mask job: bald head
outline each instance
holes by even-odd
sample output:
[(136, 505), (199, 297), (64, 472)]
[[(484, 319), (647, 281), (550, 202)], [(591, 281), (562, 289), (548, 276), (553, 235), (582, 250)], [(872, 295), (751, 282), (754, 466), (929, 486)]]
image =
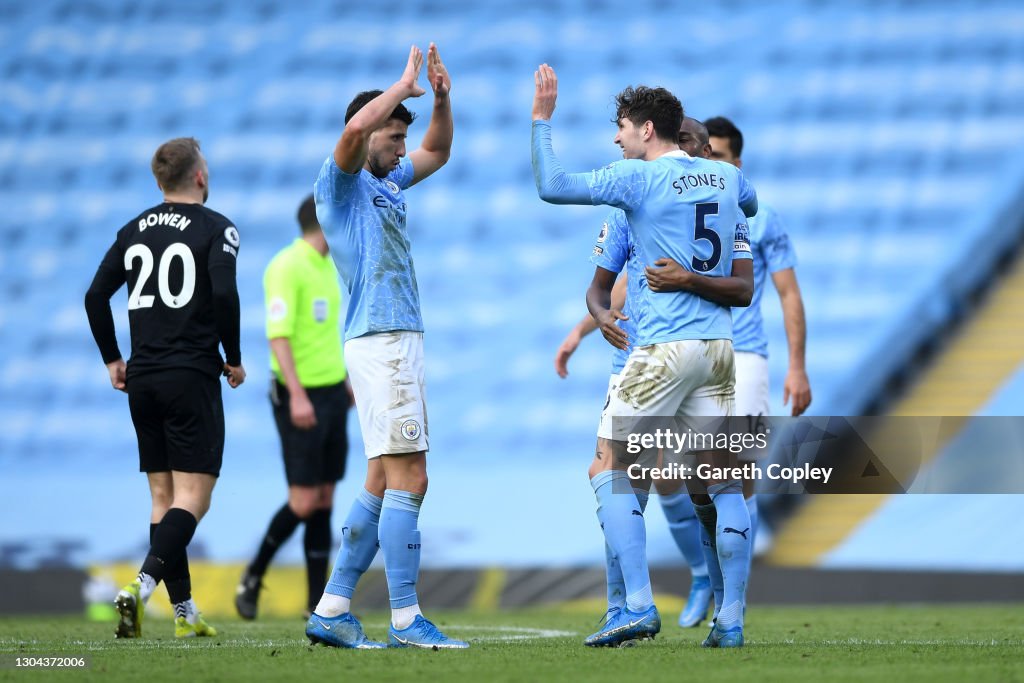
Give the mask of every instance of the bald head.
[(709, 143), (708, 129), (699, 120), (689, 117), (685, 117), (679, 130), (678, 143), (681, 150), (694, 157), (707, 158), (711, 155), (711, 147)]

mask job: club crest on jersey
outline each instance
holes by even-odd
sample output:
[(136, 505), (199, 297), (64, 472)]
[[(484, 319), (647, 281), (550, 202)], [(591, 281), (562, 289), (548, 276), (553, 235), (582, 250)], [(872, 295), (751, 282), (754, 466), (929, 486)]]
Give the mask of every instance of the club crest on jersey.
[(385, 180), (385, 184), (392, 193), (397, 194), (400, 192), (399, 186), (394, 182), (390, 180)]
[(421, 428), (418, 421), (411, 419), (405, 421), (401, 426), (401, 433), (404, 438), (409, 441), (416, 441), (419, 437), (421, 432)]
[(604, 243), (608, 235), (609, 230), (609, 226), (606, 221), (602, 226), (601, 230), (596, 240), (598, 244)]
[(325, 322), (328, 316), (328, 303), (326, 299), (320, 298), (313, 300), (313, 311), (314, 319), (318, 322)]
[(225, 229), (224, 236), (225, 240), (233, 247), (237, 249), (240, 245), (240, 236), (237, 230), (234, 226), (229, 226)]

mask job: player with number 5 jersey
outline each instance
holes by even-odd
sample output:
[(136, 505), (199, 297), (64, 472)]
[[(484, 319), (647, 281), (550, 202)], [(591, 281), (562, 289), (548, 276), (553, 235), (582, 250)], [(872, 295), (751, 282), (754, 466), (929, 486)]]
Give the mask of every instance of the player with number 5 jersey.
[[(224, 444), (224, 417), (219, 378), (222, 372), (233, 389), (245, 380), (239, 344), (239, 299), (236, 284), (236, 262), (240, 241), (239, 232), (225, 216), (206, 208), (210, 175), (197, 140), (179, 137), (160, 146), (154, 155), (151, 166), (164, 201), (133, 218), (120, 230), (101, 263), (84, 300), (90, 326), (115, 390), (126, 391), (139, 446), (140, 470), (147, 475), (152, 501), (149, 550), (136, 579), (121, 590), (114, 602), (120, 617), (115, 636), (123, 639), (141, 637), (144, 606), (158, 583), (164, 580), (174, 611), (176, 637), (213, 636), (217, 632), (204, 621), (192, 599), (187, 547), (199, 522), (208, 510), (213, 488), (220, 471)], [(110, 299), (126, 283), (128, 287), (128, 311), (132, 353), (126, 365), (118, 348)]]
[[(633, 248), (629, 256), (646, 269), (630, 307), (638, 331), (631, 341), (617, 323), (626, 316), (611, 306), (611, 292), (616, 274), (599, 266), (587, 294), (588, 308), (606, 339), (621, 350), (635, 343), (614, 392), (610, 392), (598, 431), (598, 446), (588, 473), (598, 502), (598, 515), (607, 545), (622, 574), (626, 597), (624, 609), (610, 612), (603, 628), (583, 641), (587, 646), (604, 646), (653, 637), (660, 631), (661, 620), (654, 602), (646, 556), (646, 532), (643, 520), (651, 480), (628, 472), (636, 456), (626, 448), (627, 441), (644, 429), (645, 418), (668, 417), (703, 432), (708, 419), (732, 415), (735, 377), (730, 306), (749, 306), (754, 285), (746, 217), (757, 214), (757, 195), (737, 167), (690, 156), (677, 145), (684, 114), (681, 102), (665, 88), (627, 87), (616, 96), (615, 139), (624, 159), (589, 173), (565, 173), (552, 147), (551, 119), (558, 94), (556, 72), (545, 63), (536, 71), (533, 110), (532, 161), (539, 198), (554, 204), (606, 204), (623, 210)], [(691, 489), (697, 516), (715, 541), (726, 579), (724, 605), (709, 645), (735, 648), (743, 644), (742, 621), (749, 542), (741, 532), (723, 534), (749, 528), (749, 516), (740, 493), (740, 482), (712, 475), (701, 479), (702, 492)], [(650, 268), (667, 256), (691, 275), (679, 290), (663, 291), (657, 284), (659, 273)], [(726, 464), (729, 452), (710, 448), (692, 453), (699, 464)]]

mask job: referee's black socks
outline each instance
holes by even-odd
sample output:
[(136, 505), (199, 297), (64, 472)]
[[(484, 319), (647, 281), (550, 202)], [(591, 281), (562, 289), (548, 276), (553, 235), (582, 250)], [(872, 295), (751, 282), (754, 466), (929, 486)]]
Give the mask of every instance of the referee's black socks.
[[(178, 561), (174, 563), (172, 568), (165, 568), (164, 582), (171, 604), (176, 605), (188, 601), (191, 597), (191, 584), (187, 550), (181, 556)], [(159, 524), (151, 523), (149, 539), (152, 547), (156, 530)]]
[(294, 512), (286, 502), (278, 511), (272, 519), (264, 537), (256, 557), (247, 569), (250, 575), (263, 576), (279, 547), (291, 537), (297, 527), (302, 521)]
[(332, 542), (331, 523), (332, 508), (316, 510), (305, 522), (304, 547), (307, 572), (308, 602), (309, 611), (313, 611), (324, 591), (326, 585), (328, 566)]
[(158, 583), (170, 576), (182, 559), (196, 529), (198, 522), (190, 512), (181, 508), (171, 508), (152, 532), (152, 540), (150, 550), (141, 568), (141, 572), (153, 578)]

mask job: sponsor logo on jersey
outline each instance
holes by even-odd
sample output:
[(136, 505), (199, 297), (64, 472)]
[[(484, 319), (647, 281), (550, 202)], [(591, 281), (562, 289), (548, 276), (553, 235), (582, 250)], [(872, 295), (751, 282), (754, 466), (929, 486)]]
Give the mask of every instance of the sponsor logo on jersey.
[(417, 420), (411, 419), (405, 421), (401, 426), (401, 433), (404, 438), (409, 441), (416, 441), (419, 437), (421, 432), (421, 428)]
[(603, 248), (599, 246), (595, 246), (592, 252), (594, 256), (599, 256), (604, 253), (604, 249)]
[(313, 300), (313, 315), (315, 320), (322, 323), (327, 320), (328, 314), (328, 303), (326, 299), (320, 298)]
[(748, 226), (744, 223), (738, 223), (736, 225), (734, 241), (734, 252), (740, 252), (751, 253), (751, 251)]

